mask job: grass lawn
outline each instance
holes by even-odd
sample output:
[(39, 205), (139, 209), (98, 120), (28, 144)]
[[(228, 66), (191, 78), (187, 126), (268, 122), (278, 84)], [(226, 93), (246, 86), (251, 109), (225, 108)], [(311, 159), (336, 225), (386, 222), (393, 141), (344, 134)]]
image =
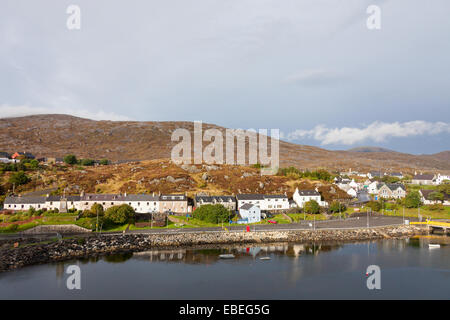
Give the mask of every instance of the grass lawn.
[[(446, 206), (443, 210), (431, 210), (426, 206), (422, 206), (420, 209), (420, 213), (423, 218), (438, 219), (450, 219), (450, 207)], [(417, 218), (418, 216), (418, 209), (416, 208), (405, 208), (405, 217), (413, 217)], [(403, 209), (401, 208), (399, 209), (390, 211), (384, 210), (384, 215), (391, 216), (397, 216), (402, 217), (403, 215)]]
[(296, 213), (294, 214), (288, 214), (288, 216), (292, 218), (294, 221), (295, 222), (300, 222), (306, 220), (314, 220), (314, 219), (318, 221), (321, 220), (326, 220), (326, 219), (325, 215), (321, 214), (306, 214), (306, 215), (302, 213)]

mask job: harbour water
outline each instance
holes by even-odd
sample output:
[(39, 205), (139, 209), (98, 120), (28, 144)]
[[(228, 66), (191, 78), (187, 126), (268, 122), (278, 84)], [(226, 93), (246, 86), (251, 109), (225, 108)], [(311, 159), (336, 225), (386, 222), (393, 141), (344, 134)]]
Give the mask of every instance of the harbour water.
[[(450, 238), (434, 236), (395, 240), (384, 240), (354, 243), (279, 243), (271, 245), (253, 246), (240, 245), (151, 251), (107, 256), (34, 266), (0, 274), (0, 299), (286, 299), (450, 299)], [(369, 265), (380, 266), (381, 289), (368, 290), (366, 270)], [(70, 275), (65, 272), (70, 265), (80, 266), (81, 289), (68, 290), (66, 283)], [(219, 259), (222, 254), (233, 254), (234, 259)], [(428, 243), (440, 244), (440, 248), (429, 249)]]

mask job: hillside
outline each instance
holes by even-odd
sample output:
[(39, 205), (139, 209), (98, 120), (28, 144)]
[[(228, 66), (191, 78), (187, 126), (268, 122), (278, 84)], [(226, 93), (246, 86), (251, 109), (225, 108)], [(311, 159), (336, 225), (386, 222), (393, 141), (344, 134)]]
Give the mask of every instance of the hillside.
[[(214, 165), (176, 165), (168, 160), (150, 160), (120, 164), (88, 167), (56, 165), (34, 172), (28, 171), (27, 173), (31, 178), (31, 182), (16, 188), (16, 193), (23, 194), (42, 195), (48, 193), (59, 193), (78, 194), (82, 191), (89, 193), (186, 193), (191, 197), (198, 193), (221, 194), (255, 193), (284, 194), (291, 196), (297, 186), (300, 189), (310, 189), (319, 188), (325, 200), (330, 201), (334, 199), (348, 199), (349, 197), (345, 192), (324, 182), (301, 179), (297, 180), (282, 176), (261, 176), (259, 169), (246, 166)], [(7, 182), (11, 172), (6, 172), (3, 185), (0, 185), (6, 191), (11, 191), (12, 185)]]
[[(171, 150), (175, 143), (171, 141), (171, 133), (178, 128), (184, 128), (192, 132), (193, 128), (193, 122), (149, 122), (127, 121), (97, 121), (65, 115), (35, 115), (23, 117), (0, 119), (0, 151), (12, 152), (19, 151), (29, 151), (39, 157), (61, 157), (70, 153), (76, 154), (80, 158), (92, 158), (96, 159), (105, 158), (115, 161), (122, 160), (148, 160), (169, 158)], [(424, 171), (450, 171), (449, 151), (433, 155), (413, 155), (395, 152), (375, 152), (331, 151), (316, 147), (294, 144), (280, 141), (280, 166), (284, 167), (292, 165), (301, 168), (307, 168), (312, 169), (320, 167), (338, 170), (346, 170), (350, 168), (363, 171), (372, 169), (395, 170), (401, 170), (405, 172), (413, 172), (417, 169)], [(224, 131), (225, 128), (209, 124), (203, 124), (203, 130), (214, 128)]]

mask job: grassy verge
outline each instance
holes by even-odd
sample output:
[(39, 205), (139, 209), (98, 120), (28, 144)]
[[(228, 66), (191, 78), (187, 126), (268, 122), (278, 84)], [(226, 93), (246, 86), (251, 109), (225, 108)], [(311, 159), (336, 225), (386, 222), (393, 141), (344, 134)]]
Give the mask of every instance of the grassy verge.
[[(423, 205), (420, 209), (420, 213), (423, 218), (438, 219), (450, 219), (450, 207), (446, 207), (445, 206), (443, 210), (429, 210), (429, 208)], [(403, 208), (398, 209), (390, 211), (384, 210), (383, 215), (390, 216), (395, 216), (402, 217), (403, 215)], [(417, 208), (405, 208), (405, 217), (411, 217), (418, 218), (418, 214), (419, 212)]]

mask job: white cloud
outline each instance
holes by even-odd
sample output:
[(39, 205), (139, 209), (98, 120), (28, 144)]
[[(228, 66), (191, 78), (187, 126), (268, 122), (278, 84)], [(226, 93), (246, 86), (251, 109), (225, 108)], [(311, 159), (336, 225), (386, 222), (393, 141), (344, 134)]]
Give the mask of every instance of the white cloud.
[(323, 125), (319, 125), (310, 130), (296, 130), (282, 137), (288, 140), (299, 140), (307, 138), (311, 138), (317, 140), (323, 145), (337, 144), (350, 145), (366, 141), (382, 142), (389, 138), (398, 137), (409, 137), (423, 135), (432, 135), (444, 133), (450, 133), (450, 124), (443, 122), (430, 122), (419, 120), (401, 123), (399, 122), (388, 123), (376, 121), (364, 128), (345, 127), (341, 128), (328, 128)]
[(17, 117), (40, 114), (66, 114), (89, 119), (96, 120), (107, 120), (120, 121), (133, 120), (128, 117), (110, 112), (106, 112), (102, 110), (98, 110), (92, 111), (83, 109), (79, 109), (48, 107), (33, 107), (26, 105), (17, 106), (5, 105), (0, 105), (0, 118)]

